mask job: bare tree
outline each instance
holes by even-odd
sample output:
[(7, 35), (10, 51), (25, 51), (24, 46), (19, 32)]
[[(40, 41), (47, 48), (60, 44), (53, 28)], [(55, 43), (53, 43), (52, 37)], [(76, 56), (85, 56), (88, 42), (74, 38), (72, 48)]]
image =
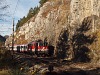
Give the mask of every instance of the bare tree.
[(3, 17), (8, 17), (8, 12), (6, 11), (9, 6), (9, 4), (8, 6), (6, 0), (0, 0), (0, 20), (3, 21), (6, 19)]

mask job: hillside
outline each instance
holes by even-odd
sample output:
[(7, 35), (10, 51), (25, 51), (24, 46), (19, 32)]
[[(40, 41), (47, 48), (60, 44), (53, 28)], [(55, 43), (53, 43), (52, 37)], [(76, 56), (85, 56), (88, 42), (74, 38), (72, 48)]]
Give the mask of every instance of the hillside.
[(6, 38), (0, 35), (0, 47), (3, 46), (6, 40)]
[[(87, 59), (83, 59), (83, 55), (84, 57), (85, 58), (89, 58), (93, 59), (92, 62), (94, 61), (96, 63), (100, 62), (100, 56), (99, 44), (98, 45), (98, 47), (95, 47), (96, 44), (94, 43), (100, 43), (99, 37), (100, 39), (99, 29), (100, 31), (100, 8), (100, 1), (98, 0), (49, 0), (41, 6), (39, 11), (36, 15), (31, 18), (20, 27), (19, 28), (14, 34), (15, 36), (15, 44), (25, 44), (35, 40), (41, 39), (42, 40), (47, 39), (47, 42), (55, 47), (55, 55), (56, 53), (62, 51), (62, 57), (65, 53), (66, 58), (69, 60), (81, 61), (86, 61)], [(9, 37), (6, 42), (6, 46), (8, 44), (11, 44), (11, 41), (12, 37)], [(99, 34), (96, 34), (97, 33)], [(94, 58), (91, 58), (92, 57)]]
[(6, 40), (6, 38), (0, 35), (0, 42), (5, 42)]

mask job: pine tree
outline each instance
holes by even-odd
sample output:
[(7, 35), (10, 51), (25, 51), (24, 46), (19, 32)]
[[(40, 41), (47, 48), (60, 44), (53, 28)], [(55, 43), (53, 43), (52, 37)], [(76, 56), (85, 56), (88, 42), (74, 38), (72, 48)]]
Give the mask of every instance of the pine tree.
[(48, 1), (49, 0), (40, 0), (39, 4), (40, 2), (40, 6), (43, 6), (44, 3)]

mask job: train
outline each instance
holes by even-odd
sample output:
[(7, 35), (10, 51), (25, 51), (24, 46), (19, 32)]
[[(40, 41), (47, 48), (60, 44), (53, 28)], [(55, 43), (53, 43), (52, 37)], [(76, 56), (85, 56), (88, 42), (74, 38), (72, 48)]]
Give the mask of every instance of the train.
[[(16, 52), (29, 54), (33, 55), (42, 56), (53, 56), (54, 52), (54, 46), (50, 45), (47, 45), (49, 44), (45, 41), (39, 40), (35, 41), (33, 41), (27, 44), (15, 45), (13, 47), (13, 51)], [(9, 50), (11, 51), (12, 50), (12, 46), (9, 46)]]

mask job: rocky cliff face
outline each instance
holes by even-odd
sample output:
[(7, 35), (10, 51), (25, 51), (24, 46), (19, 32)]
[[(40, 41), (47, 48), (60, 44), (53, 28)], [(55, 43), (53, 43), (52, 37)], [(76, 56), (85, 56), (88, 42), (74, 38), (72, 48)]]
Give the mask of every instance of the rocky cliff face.
[[(23, 44), (28, 43), (34, 40), (40, 39), (44, 40), (46, 37), (49, 44), (52, 44), (56, 49), (57, 42), (62, 30), (65, 29), (63, 30), (68, 30), (69, 32), (70, 37), (68, 38), (70, 38), (74, 35), (76, 28), (77, 28), (81, 25), (84, 18), (91, 16), (92, 20), (91, 28), (94, 33), (98, 28), (100, 23), (99, 20), (100, 22), (100, 0), (50, 0), (45, 3), (44, 4), (40, 9), (39, 13), (34, 17), (32, 18), (26, 23), (21, 27), (14, 33), (15, 35), (15, 44)], [(6, 44), (12, 43), (11, 42), (11, 37), (9, 37), (6, 42)]]

